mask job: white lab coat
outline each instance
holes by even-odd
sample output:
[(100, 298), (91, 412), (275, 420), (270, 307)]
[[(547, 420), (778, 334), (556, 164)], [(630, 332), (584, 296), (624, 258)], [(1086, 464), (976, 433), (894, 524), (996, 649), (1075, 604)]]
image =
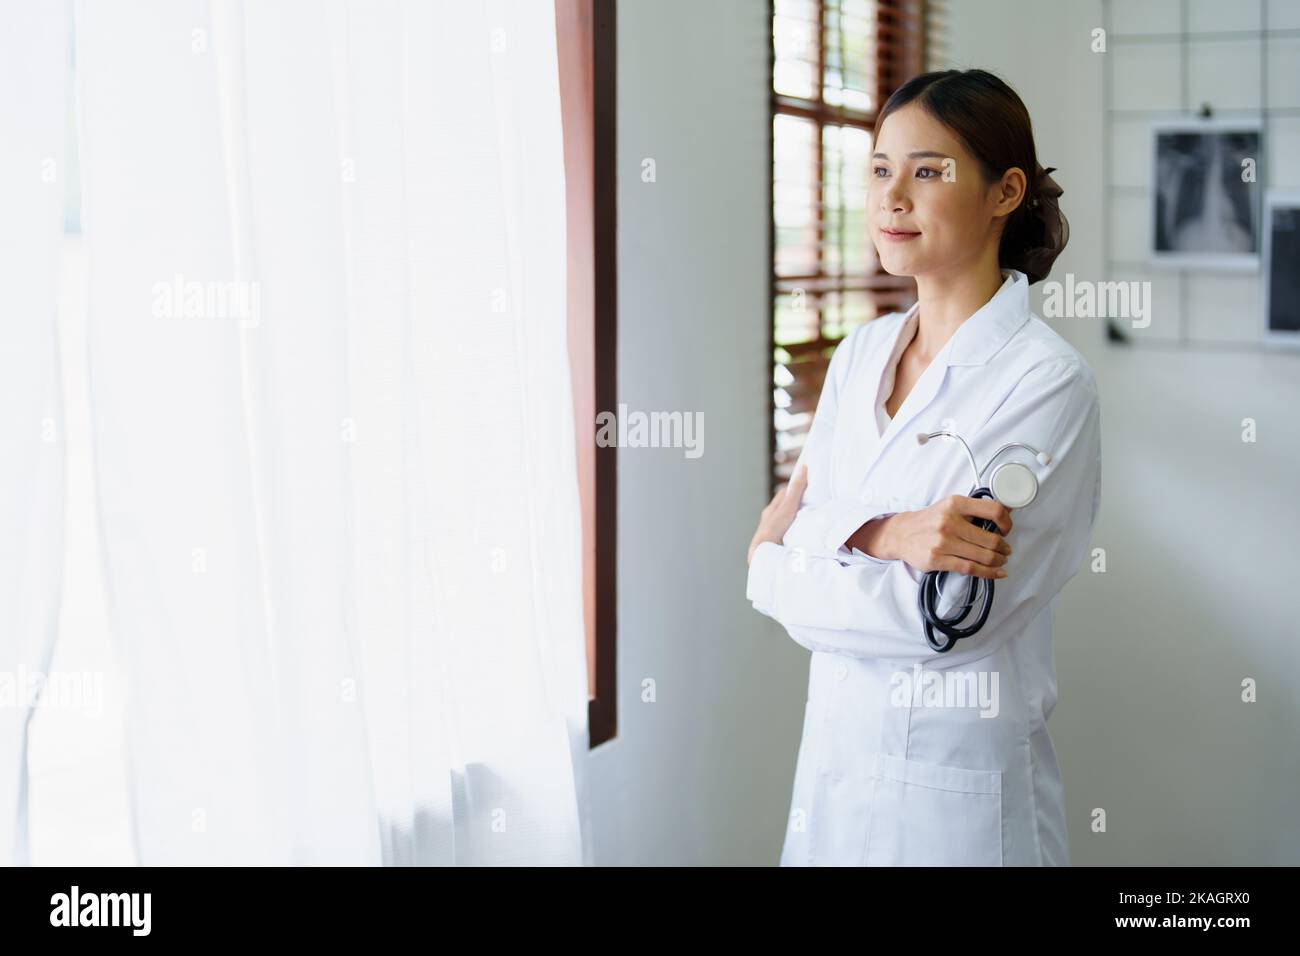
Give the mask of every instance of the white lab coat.
[[(804, 726), (781, 865), (1069, 865), (1063, 784), (1046, 722), (1057, 702), (1051, 631), (1056, 595), (1083, 563), (1100, 501), (1100, 412), (1094, 376), (1077, 352), (1029, 309), (1027, 276), (1003, 269), (1004, 284), (993, 298), (955, 331), (880, 435), (875, 409), (917, 318), (916, 308), (859, 326), (836, 347), (803, 454), (809, 480), (801, 509), (781, 545), (767, 541), (755, 549), (746, 592), (756, 609), (780, 622), (794, 640), (812, 652)], [(916, 602), (921, 573), (902, 561), (883, 561), (841, 544), (871, 517), (921, 508), (973, 488), (973, 471), (958, 442), (940, 438), (920, 447), (915, 434), (947, 428), (966, 438), (981, 469), (998, 446), (1019, 440), (1052, 454), (1050, 466), (1040, 466), (1029, 452), (1013, 448), (997, 460), (1027, 463), (1041, 482), (1036, 500), (1013, 513), (1007, 576), (996, 581), (991, 614), (982, 630), (942, 655), (929, 648)], [(969, 579), (950, 574), (942, 607), (947, 608)]]

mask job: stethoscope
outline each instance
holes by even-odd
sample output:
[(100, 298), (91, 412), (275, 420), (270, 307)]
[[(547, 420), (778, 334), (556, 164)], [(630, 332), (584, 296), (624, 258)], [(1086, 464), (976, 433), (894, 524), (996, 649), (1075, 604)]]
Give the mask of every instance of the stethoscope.
[[(918, 603), (927, 641), (935, 651), (944, 652), (951, 650), (957, 640), (973, 635), (981, 629), (988, 617), (994, 593), (994, 582), (990, 579), (970, 577), (965, 603), (955, 608), (952, 616), (944, 618), (937, 610), (948, 571), (929, 571), (924, 574), (918, 594)], [(1039, 480), (1027, 466), (1018, 462), (1005, 462), (994, 470), (987, 486), (981, 484), (984, 473), (1003, 452), (1015, 447), (1025, 448), (1034, 454), (1038, 464), (1045, 466), (1050, 464), (1052, 456), (1021, 442), (1012, 442), (1004, 445), (995, 452), (983, 469), (978, 468), (969, 446), (960, 436), (945, 430), (916, 435), (918, 444), (924, 445), (934, 437), (949, 437), (961, 443), (975, 475), (975, 483), (969, 498), (993, 498), (1009, 509), (1023, 508), (1036, 498)], [(997, 531), (997, 525), (989, 519), (977, 518), (971, 522), (985, 531)], [(978, 598), (981, 604), (977, 618), (969, 625), (961, 626)], [(945, 635), (946, 641), (935, 638), (935, 630)]]

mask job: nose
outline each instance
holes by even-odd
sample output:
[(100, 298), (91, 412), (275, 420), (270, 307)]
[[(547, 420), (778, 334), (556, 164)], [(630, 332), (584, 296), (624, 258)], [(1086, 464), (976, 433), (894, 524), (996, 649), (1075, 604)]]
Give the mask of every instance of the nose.
[(906, 193), (904, 180), (900, 177), (891, 177), (881, 192), (880, 207), (881, 211), (887, 214), (905, 214), (910, 208), (910, 201)]

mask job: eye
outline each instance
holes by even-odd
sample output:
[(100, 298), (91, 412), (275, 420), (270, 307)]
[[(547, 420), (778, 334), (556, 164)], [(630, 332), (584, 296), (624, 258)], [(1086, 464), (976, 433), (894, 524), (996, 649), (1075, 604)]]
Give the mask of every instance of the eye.
[(928, 167), (922, 167), (917, 170), (917, 178), (926, 179), (932, 179), (937, 177), (941, 177), (941, 171)]
[(873, 176), (879, 178), (883, 178), (881, 174), (888, 175), (888, 171), (887, 168), (880, 166), (873, 166), (872, 171)]

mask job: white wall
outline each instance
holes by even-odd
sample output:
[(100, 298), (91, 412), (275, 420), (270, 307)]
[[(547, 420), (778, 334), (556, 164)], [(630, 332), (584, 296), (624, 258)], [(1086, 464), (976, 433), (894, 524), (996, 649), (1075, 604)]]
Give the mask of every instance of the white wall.
[[(617, 739), (593, 751), (591, 763), (596, 861), (603, 864), (774, 864), (780, 855), (805, 695), (808, 655), (745, 601), (746, 549), (766, 497), (769, 402), (768, 110), (770, 26), (766, 3), (753, 0), (621, 0), (618, 10), (619, 224), (619, 401), (631, 410), (704, 412), (704, 456), (691, 461), (674, 449), (620, 449), (618, 491), (619, 726)], [(657, 182), (641, 182), (641, 161), (655, 159)], [(641, 702), (643, 679), (656, 681), (656, 703)]]

